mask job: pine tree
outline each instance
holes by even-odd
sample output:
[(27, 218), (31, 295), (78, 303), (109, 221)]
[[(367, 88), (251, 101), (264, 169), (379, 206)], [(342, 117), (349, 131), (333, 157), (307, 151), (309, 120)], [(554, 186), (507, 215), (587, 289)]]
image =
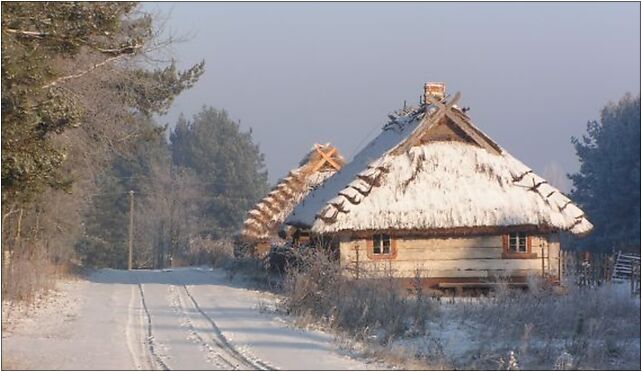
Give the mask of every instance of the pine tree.
[(246, 211), (267, 192), (267, 173), (265, 169), (263, 156), (260, 152), (258, 145), (254, 144), (250, 132), (241, 132), (238, 124), (230, 120), (226, 112), (217, 110), (211, 107), (204, 107), (201, 112), (194, 116), (191, 122), (181, 117), (170, 137), (173, 161), (176, 165), (193, 169), (203, 183), (208, 194), (208, 200), (205, 207), (205, 222), (201, 234), (219, 238), (226, 234), (231, 234), (239, 229)]
[(614, 249), (640, 249), (640, 96), (633, 97), (627, 93), (618, 103), (610, 103), (602, 109), (600, 122), (592, 121), (587, 124), (586, 134), (580, 139), (571, 138), (581, 164), (579, 172), (569, 176), (573, 183), (572, 198), (580, 204), (595, 228), (589, 237), (578, 242), (579, 248), (600, 251), (610, 251)]
[[(55, 144), (54, 137), (82, 124), (85, 113), (92, 103), (83, 100), (74, 89), (69, 89), (67, 85), (83, 79), (91, 79), (96, 73), (111, 68), (112, 79), (107, 79), (99, 88), (119, 92), (123, 105), (142, 113), (164, 112), (176, 95), (192, 86), (203, 72), (203, 63), (182, 72), (177, 71), (174, 65), (149, 71), (141, 68), (119, 67), (123, 62), (145, 53), (145, 48), (155, 36), (151, 16), (136, 11), (138, 4), (130, 2), (2, 2), (2, 201), (28, 201), (48, 187), (68, 189), (73, 179), (61, 171), (68, 152)], [(115, 69), (121, 73), (117, 79)]]

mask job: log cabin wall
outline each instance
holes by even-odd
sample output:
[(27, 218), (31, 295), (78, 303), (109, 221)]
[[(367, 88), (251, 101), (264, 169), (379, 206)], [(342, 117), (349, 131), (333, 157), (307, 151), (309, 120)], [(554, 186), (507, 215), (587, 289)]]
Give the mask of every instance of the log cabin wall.
[(340, 262), (345, 274), (364, 277), (379, 277), (390, 274), (399, 278), (414, 278), (418, 269), (422, 278), (464, 279), (471, 280), (476, 279), (484, 281), (496, 276), (522, 278), (532, 275), (544, 275), (553, 280), (560, 280), (560, 251), (558, 234), (529, 235), (529, 252), (517, 258), (505, 258), (504, 235), (492, 235), (450, 238), (392, 237), (390, 255), (374, 255), (372, 251), (372, 240), (347, 236), (340, 237)]

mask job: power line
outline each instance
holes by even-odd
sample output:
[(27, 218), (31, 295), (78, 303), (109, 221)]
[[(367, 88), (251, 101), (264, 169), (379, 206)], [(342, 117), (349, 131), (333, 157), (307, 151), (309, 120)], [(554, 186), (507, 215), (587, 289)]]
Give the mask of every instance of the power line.
[[(213, 198), (222, 197), (228, 199), (245, 200), (249, 200), (249, 198), (240, 196), (235, 196), (225, 195), (225, 193), (221, 193), (211, 197)], [(122, 191), (124, 192), (105, 193), (93, 194), (87, 195), (88, 197), (101, 196), (127, 195), (130, 191)], [(139, 195), (156, 196), (166, 196), (170, 195), (169, 193), (159, 192), (141, 192), (135, 191), (135, 194)], [(210, 196), (206, 194), (205, 196)]]
[[(194, 181), (192, 182), (187, 183), (189, 184), (208, 185), (223, 186), (236, 186), (229, 182), (206, 181)], [(108, 177), (120, 179), (145, 178), (151, 180), (158, 180), (158, 178), (147, 175), (138, 175), (134, 176), (110, 176)]]

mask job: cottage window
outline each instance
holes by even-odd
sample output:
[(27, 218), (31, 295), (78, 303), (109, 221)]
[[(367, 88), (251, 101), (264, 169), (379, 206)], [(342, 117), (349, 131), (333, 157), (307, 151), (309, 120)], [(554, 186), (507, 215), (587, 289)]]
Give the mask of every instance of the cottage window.
[(532, 253), (531, 240), (532, 236), (530, 236), (526, 233), (522, 232), (512, 232), (502, 236), (503, 240), (503, 247), (502, 258), (511, 259), (524, 259), (537, 258), (537, 253)]
[(373, 234), (373, 255), (389, 255), (391, 252), (391, 240), (390, 235), (384, 234)]
[(518, 253), (528, 253), (527, 242), (527, 237), (526, 233), (520, 232), (516, 232), (514, 233), (510, 233), (508, 239), (508, 248), (509, 252)]

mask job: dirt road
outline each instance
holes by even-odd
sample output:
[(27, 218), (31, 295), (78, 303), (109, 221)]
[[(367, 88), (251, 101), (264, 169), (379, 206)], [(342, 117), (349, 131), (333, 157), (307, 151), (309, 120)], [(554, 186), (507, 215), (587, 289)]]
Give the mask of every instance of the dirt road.
[(272, 295), (246, 289), (228, 279), (224, 271), (198, 268), (186, 268), (167, 271), (135, 271), (101, 270), (94, 273), (87, 279), (64, 286), (56, 301), (32, 317), (3, 332), (2, 349), (4, 367), (34, 369), (169, 369), (192, 370), (232, 369), (255, 370), (288, 369), (373, 369), (382, 367), (349, 357), (338, 350), (331, 336), (318, 331), (306, 331), (292, 327), (289, 322), (270, 311), (262, 311), (262, 304), (273, 304)]

